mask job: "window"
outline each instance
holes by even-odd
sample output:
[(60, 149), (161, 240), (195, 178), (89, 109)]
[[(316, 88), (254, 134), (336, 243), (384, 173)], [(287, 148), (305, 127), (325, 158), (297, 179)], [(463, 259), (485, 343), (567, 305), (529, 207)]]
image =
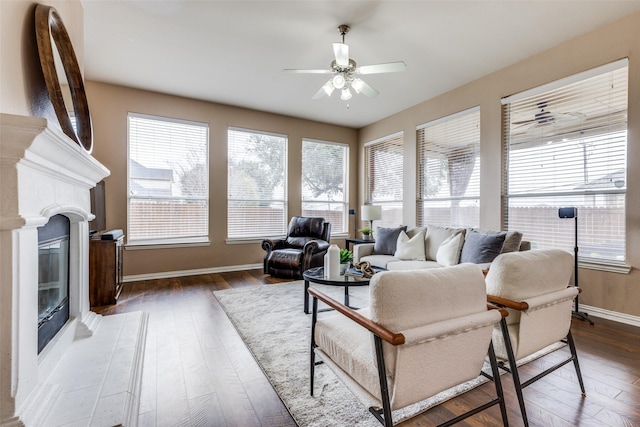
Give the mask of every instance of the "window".
[(302, 143), (302, 216), (322, 217), (332, 223), (332, 234), (343, 233), (348, 233), (347, 182), (348, 146), (344, 144), (309, 140), (305, 139)]
[(506, 98), (503, 102), (503, 114), (505, 142), (505, 220), (507, 229), (523, 231), (526, 239), (531, 241), (534, 248), (561, 248), (572, 252), (574, 247), (574, 220), (560, 219), (558, 212), (559, 207), (576, 207), (578, 211), (578, 237), (579, 257), (582, 261), (608, 264), (625, 261), (625, 219), (626, 177), (628, 65), (626, 59), (579, 75), (538, 90)]
[(399, 133), (368, 143), (365, 146), (365, 178), (366, 182), (365, 195), (366, 204), (380, 205), (382, 209), (382, 219), (380, 223), (373, 225), (382, 227), (395, 226), (403, 223), (403, 133)]
[(129, 113), (128, 118), (129, 145), (128, 150), (128, 243), (133, 244), (152, 244), (202, 242), (208, 239), (208, 124)]
[(229, 239), (252, 239), (284, 235), (288, 224), (287, 211), (287, 183), (286, 176), (287, 136), (235, 128), (228, 128), (228, 204), (227, 231)]
[(418, 127), (417, 134), (418, 166), (418, 191), (417, 224), (424, 226), (429, 224), (452, 227), (479, 227), (480, 179), (480, 111), (477, 107), (426, 124)]

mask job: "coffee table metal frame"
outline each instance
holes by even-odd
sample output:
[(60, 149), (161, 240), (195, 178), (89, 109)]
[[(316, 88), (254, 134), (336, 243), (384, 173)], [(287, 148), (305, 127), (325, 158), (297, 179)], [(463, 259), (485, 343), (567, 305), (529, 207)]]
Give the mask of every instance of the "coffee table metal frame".
[[(303, 273), (304, 283), (304, 314), (310, 314), (309, 305), (309, 300), (310, 296), (307, 291), (310, 283), (314, 283), (335, 286), (344, 286), (344, 304), (350, 308), (357, 309), (356, 307), (351, 307), (349, 304), (349, 286), (364, 286), (369, 285), (370, 278), (360, 277), (362, 278), (342, 275), (334, 279), (324, 278), (324, 267), (316, 267), (307, 270)], [(317, 310), (320, 311), (329, 311), (333, 309), (330, 309)]]

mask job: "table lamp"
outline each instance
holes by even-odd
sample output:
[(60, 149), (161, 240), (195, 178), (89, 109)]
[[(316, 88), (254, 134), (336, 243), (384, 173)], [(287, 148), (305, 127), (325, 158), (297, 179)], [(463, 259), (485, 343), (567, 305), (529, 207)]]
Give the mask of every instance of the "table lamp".
[(381, 206), (377, 205), (361, 205), (361, 219), (365, 221), (369, 221), (370, 227), (372, 230), (372, 236), (373, 234), (373, 220), (381, 220)]

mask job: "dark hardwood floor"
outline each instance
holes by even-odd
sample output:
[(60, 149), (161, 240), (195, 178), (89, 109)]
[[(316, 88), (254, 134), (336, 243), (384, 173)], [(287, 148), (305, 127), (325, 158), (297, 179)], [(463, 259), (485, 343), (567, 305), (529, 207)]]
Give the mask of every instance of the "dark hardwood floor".
[[(140, 310), (149, 313), (149, 325), (145, 353), (139, 426), (292, 426), (296, 425), (210, 291), (240, 287), (263, 286), (284, 281), (264, 275), (260, 270), (245, 271), (126, 283), (118, 304), (94, 309), (104, 315)], [(640, 328), (593, 317), (595, 327), (575, 318), (572, 327), (587, 392), (585, 399), (581, 395), (573, 367), (568, 365), (523, 390), (531, 426), (626, 426), (640, 426)], [(486, 384), (399, 425), (416, 427), (434, 425), (493, 395), (491, 385)], [(502, 375), (510, 425), (521, 426), (522, 422), (510, 375)], [(502, 426), (498, 407), (494, 407), (459, 424), (470, 426)], [(558, 361), (565, 354), (563, 349), (527, 365), (520, 371), (523, 380)]]

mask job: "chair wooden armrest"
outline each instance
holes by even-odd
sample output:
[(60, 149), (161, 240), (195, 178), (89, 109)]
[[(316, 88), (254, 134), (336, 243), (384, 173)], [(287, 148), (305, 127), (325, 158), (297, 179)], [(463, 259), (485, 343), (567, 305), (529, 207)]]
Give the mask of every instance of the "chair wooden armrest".
[(504, 298), (491, 295), (487, 294), (487, 301), (492, 304), (494, 304), (500, 307), (504, 307), (513, 309), (521, 311), (526, 311), (529, 307), (526, 302), (516, 301)]
[(508, 317), (509, 313), (506, 309), (491, 304), (487, 304), (487, 308), (490, 310), (499, 310), (499, 311), (501, 314), (502, 318)]
[(329, 306), (378, 336), (385, 341), (393, 345), (402, 345), (405, 341), (404, 335), (400, 333), (394, 333), (374, 322), (352, 309), (312, 287), (309, 287), (308, 293)]

